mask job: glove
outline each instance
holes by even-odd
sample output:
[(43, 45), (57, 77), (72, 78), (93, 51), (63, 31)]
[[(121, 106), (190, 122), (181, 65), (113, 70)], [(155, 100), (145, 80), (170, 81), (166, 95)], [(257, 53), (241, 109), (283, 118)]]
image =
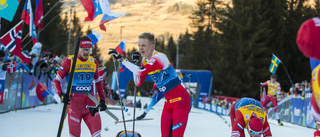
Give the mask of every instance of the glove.
[(263, 84), (264, 83), (260, 83), (261, 87)]
[(67, 94), (65, 94), (62, 92), (61, 91), (59, 95), (63, 103), (68, 104), (69, 106), (69, 101), (70, 101), (72, 96), (70, 94), (70, 98)]
[(91, 115), (94, 116), (95, 116), (96, 112), (98, 112), (100, 110), (96, 107), (90, 107), (88, 108), (89, 110)]
[(121, 55), (114, 49), (108, 49), (111, 50), (107, 53), (112, 56), (117, 60), (121, 62), (123, 59)]
[(105, 104), (105, 100), (100, 100), (100, 103), (98, 107), (99, 107), (100, 111), (104, 111), (108, 108), (107, 107)]
[(143, 119), (146, 115), (147, 113), (144, 112), (144, 113), (135, 119), (139, 120)]
[(132, 54), (132, 59), (133, 63), (137, 63), (141, 55), (141, 53), (137, 51)]

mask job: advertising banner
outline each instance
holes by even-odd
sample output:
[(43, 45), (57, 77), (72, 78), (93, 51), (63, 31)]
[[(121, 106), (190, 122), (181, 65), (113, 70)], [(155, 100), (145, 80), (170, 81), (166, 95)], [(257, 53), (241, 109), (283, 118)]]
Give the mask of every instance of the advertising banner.
[(4, 97), (5, 83), (6, 71), (4, 71), (0, 70), (0, 104), (3, 104), (3, 97), (4, 99), (3, 95)]
[(305, 122), (301, 125), (308, 127), (313, 128), (315, 127), (315, 121), (312, 116), (311, 111), (311, 107), (310, 98), (306, 98), (305, 101), (304, 106), (304, 110), (303, 115), (304, 113), (305, 120), (302, 121)]
[(301, 120), (301, 115), (303, 112), (304, 100), (303, 100), (300, 98), (294, 98), (292, 101), (292, 106), (293, 110), (292, 108), (293, 119), (293, 123), (297, 124), (301, 124), (300, 121), (301, 123), (300, 118)]

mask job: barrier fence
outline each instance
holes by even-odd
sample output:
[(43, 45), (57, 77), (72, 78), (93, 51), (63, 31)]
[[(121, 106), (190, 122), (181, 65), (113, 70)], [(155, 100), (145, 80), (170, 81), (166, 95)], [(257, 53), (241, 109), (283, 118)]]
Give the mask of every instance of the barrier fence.
[[(49, 79), (46, 75), (42, 75), (40, 79), (35, 78), (30, 75), (22, 70), (19, 70), (11, 75), (6, 72), (0, 71), (0, 113), (18, 109), (28, 108), (40, 105), (43, 105), (55, 102), (50, 96), (46, 96), (42, 103), (38, 98), (36, 92), (36, 85), (40, 82), (47, 86), (50, 90), (56, 92), (53, 86), (53, 81)], [(310, 98), (311, 94), (308, 94), (304, 100), (300, 97), (296, 97), (293, 95), (285, 98), (278, 103), (278, 110), (280, 117), (282, 121), (288, 122), (311, 128), (315, 128), (316, 124), (311, 114), (311, 107)], [(220, 115), (229, 116), (230, 110), (220, 106), (207, 103), (202, 103), (201, 101), (197, 101), (199, 109), (203, 109)], [(267, 114), (269, 118), (275, 119), (275, 115), (272, 107), (268, 109)], [(65, 89), (67, 88), (67, 82), (62, 82), (62, 88)]]
[[(43, 102), (40, 101), (37, 96), (36, 91), (36, 87), (39, 83), (40, 82), (47, 86), (50, 90), (55, 92), (55, 90), (52, 85), (53, 85), (53, 81), (49, 79), (46, 75), (42, 75), (40, 79), (33, 77), (26, 72), (25, 72), (21, 69), (14, 73), (10, 74), (4, 71), (0, 71), (0, 113), (18, 109), (21, 109), (28, 108), (40, 105), (43, 105), (55, 102), (50, 96), (46, 96)], [(62, 88), (66, 88), (67, 85), (66, 82), (62, 82)]]

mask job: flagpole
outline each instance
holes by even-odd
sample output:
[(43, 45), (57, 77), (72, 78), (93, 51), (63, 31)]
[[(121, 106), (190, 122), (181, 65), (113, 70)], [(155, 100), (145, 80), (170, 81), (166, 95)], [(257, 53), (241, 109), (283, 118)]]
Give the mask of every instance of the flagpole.
[(286, 73), (289, 79), (292, 86), (293, 86), (293, 83), (289, 74), (284, 64), (279, 58), (278, 56), (272, 53), (272, 54), (276, 56), (276, 59), (277, 57), (280, 61), (280, 63), (282, 63), (284, 67)]
[[(41, 18), (40, 19), (37, 24), (36, 27), (38, 24), (38, 23), (42, 21), (51, 11), (60, 1), (61, 0), (57, 1), (53, 7), (51, 7), (51, 9)], [(38, 36), (39, 34), (43, 29), (44, 31), (44, 27), (45, 28), (57, 17), (63, 13), (60, 13), (58, 14), (53, 18), (51, 20), (48, 24), (47, 22), (47, 25), (42, 28), (38, 33)], [(22, 49), (28, 45), (32, 40), (32, 39), (28, 41), (27, 44), (25, 44), (22, 48)], [(21, 41), (22, 43), (25, 38)], [(69, 4), (68, 6), (70, 6)]]
[(293, 83), (289, 74), (284, 64), (284, 63), (281, 62), (283, 65), (287, 75), (291, 83), (291, 84), (293, 88)]

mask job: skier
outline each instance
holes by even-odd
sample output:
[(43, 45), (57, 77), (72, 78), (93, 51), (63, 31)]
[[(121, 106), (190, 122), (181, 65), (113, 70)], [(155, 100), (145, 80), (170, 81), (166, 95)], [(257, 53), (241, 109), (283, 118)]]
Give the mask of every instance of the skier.
[(122, 58), (120, 54), (114, 49), (110, 49), (109, 54), (119, 61), (121, 61), (126, 68), (133, 72), (134, 76), (135, 84), (139, 87), (144, 81), (148, 74), (157, 86), (160, 92), (164, 94), (166, 100), (163, 110), (161, 118), (161, 131), (162, 137), (168, 137), (171, 129), (170, 130), (171, 121), (174, 128), (172, 128), (172, 136), (177, 137), (183, 137), (185, 129), (187, 124), (188, 116), (190, 109), (190, 100), (189, 95), (185, 88), (181, 85), (181, 81), (178, 75), (170, 63), (166, 55), (162, 53), (155, 50), (155, 43), (154, 34), (148, 32), (140, 34), (138, 42), (139, 50), (143, 58), (142, 60), (141, 67), (138, 66)]
[(262, 106), (257, 100), (250, 98), (243, 98), (239, 100), (231, 107), (230, 114), (230, 115), (232, 130), (231, 137), (245, 137), (244, 129), (246, 128), (248, 132), (251, 137), (259, 137), (262, 135), (265, 137), (272, 137), (269, 124), (267, 118), (267, 116)]
[(106, 108), (103, 88), (102, 81), (99, 77), (98, 66), (97, 60), (90, 55), (92, 48), (92, 41), (88, 36), (80, 37), (80, 42), (79, 55), (78, 55), (74, 73), (74, 75), (70, 97), (62, 91), (61, 86), (61, 82), (64, 77), (67, 76), (67, 80), (69, 80), (69, 75), (74, 58), (74, 55), (70, 55), (63, 63), (59, 70), (54, 82), (55, 87), (59, 95), (64, 103), (70, 104), (68, 108), (68, 118), (69, 132), (70, 136), (75, 137), (80, 137), (81, 129), (81, 124), (82, 118), (88, 127), (92, 136), (93, 137), (101, 137), (101, 119), (98, 111), (93, 117), (90, 113), (89, 109), (86, 109), (86, 106), (95, 106), (95, 103), (84, 93), (88, 92), (93, 95), (93, 89), (92, 84), (94, 80), (96, 88), (100, 98), (100, 102), (99, 107), (101, 107), (100, 111), (106, 110)]
[(280, 120), (279, 113), (278, 115), (277, 108), (278, 110), (277, 101), (277, 94), (280, 94), (281, 92), (281, 88), (280, 83), (276, 81), (277, 77), (277, 75), (271, 75), (269, 80), (263, 83), (260, 83), (261, 86), (268, 86), (267, 96), (263, 99), (265, 100), (261, 100), (261, 103), (265, 110), (267, 110), (267, 104), (270, 102), (272, 102), (274, 108), (275, 116), (278, 121), (278, 124), (282, 126), (283, 126), (283, 124)]
[[(298, 31), (296, 41), (299, 48), (302, 53), (311, 60), (315, 59), (320, 62), (320, 38), (319, 40), (320, 32), (320, 19), (319, 17), (315, 17), (311, 19), (309, 19), (302, 24)], [(312, 86), (312, 95), (310, 99), (311, 106), (312, 104), (311, 111), (312, 115), (316, 122), (317, 128), (317, 129), (314, 133), (314, 137), (320, 137), (320, 104), (319, 106), (320, 100), (320, 65), (311, 64), (312, 69), (313, 67), (312, 74), (311, 84)]]

